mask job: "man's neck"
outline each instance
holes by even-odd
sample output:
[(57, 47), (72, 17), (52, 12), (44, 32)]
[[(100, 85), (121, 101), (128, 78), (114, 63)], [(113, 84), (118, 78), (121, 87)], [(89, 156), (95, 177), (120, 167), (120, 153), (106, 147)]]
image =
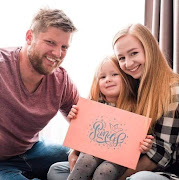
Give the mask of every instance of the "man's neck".
[(20, 70), (21, 78), (25, 86), (30, 93), (34, 92), (37, 89), (41, 82), (44, 76), (45, 75), (40, 75), (40, 74), (36, 72), (30, 63), (27, 55), (27, 49), (25, 46), (20, 52), (20, 64), (19, 62)]

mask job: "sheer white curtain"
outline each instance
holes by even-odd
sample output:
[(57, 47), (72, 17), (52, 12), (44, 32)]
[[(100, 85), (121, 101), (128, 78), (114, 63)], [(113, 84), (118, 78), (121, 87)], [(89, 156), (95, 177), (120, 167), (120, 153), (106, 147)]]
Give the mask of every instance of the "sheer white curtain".
[[(74, 82), (77, 86), (81, 96), (83, 97), (87, 97), (89, 92), (93, 75), (98, 62), (105, 56), (112, 53), (112, 48), (111, 44), (114, 34), (122, 27), (131, 23), (139, 23), (143, 24), (144, 20), (144, 6), (145, 0), (112, 0), (108, 1), (100, 0), (50, 0), (33, 0), (29, 1), (19, 0), (14, 1), (10, 0), (6, 0), (1, 3), (0, 10), (0, 20), (1, 24), (0, 37), (0, 47), (15, 46), (19, 46), (25, 44), (25, 35), (26, 31), (29, 27), (32, 17), (39, 8), (48, 6), (54, 8), (62, 9), (72, 20), (78, 29), (78, 32), (74, 35), (72, 43), (67, 56), (62, 65), (68, 72)], [(64, 118), (58, 113), (45, 128), (42, 134), (44, 138), (51, 142), (58, 142), (62, 143), (68, 127), (68, 124)]]

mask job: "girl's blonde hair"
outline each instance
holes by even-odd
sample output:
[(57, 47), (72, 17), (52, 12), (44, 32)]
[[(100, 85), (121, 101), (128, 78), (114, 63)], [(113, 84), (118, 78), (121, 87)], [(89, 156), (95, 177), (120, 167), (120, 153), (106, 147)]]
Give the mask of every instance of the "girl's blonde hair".
[(145, 63), (144, 72), (140, 80), (140, 83), (138, 88), (137, 103), (136, 113), (152, 118), (151, 126), (153, 126), (158, 119), (163, 115), (164, 115), (168, 112), (169, 106), (171, 102), (171, 86), (179, 82), (179, 75), (174, 73), (168, 64), (167, 61), (159, 48), (158, 43), (148, 29), (144, 26), (140, 24), (135, 24), (127, 27), (116, 34), (113, 40), (113, 47), (118, 40), (122, 37), (128, 34), (135, 36), (141, 43), (144, 49), (145, 55)]
[(106, 101), (105, 96), (100, 92), (99, 85), (99, 75), (101, 71), (102, 66), (107, 62), (111, 62), (118, 70), (121, 77), (121, 85), (120, 94), (116, 103), (116, 107), (126, 110), (134, 112), (135, 111), (136, 103), (137, 97), (136, 99), (137, 86), (138, 80), (134, 80), (129, 76), (127, 75), (120, 69), (117, 58), (114, 56), (107, 56), (107, 57), (103, 59), (103, 60), (99, 65), (96, 70), (96, 72), (94, 76), (91, 88), (89, 97), (91, 100), (98, 101), (103, 100), (101, 101)]

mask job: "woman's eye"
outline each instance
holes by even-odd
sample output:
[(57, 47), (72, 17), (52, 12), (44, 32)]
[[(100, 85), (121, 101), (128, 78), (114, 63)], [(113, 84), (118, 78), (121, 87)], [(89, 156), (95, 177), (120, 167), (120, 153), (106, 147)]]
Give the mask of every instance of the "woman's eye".
[(132, 56), (136, 55), (138, 52), (132, 52), (131, 55)]

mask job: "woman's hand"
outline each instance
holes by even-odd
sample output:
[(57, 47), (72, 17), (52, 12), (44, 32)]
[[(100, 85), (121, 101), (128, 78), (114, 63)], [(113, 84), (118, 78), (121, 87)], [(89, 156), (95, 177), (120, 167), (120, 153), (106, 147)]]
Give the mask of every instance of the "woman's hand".
[(151, 135), (147, 135), (145, 139), (144, 139), (142, 143), (141, 141), (140, 149), (141, 153), (146, 153), (151, 149), (153, 142), (154, 137)]
[(67, 117), (67, 118), (70, 122), (71, 120), (76, 118), (78, 112), (78, 108), (77, 105), (73, 105)]

